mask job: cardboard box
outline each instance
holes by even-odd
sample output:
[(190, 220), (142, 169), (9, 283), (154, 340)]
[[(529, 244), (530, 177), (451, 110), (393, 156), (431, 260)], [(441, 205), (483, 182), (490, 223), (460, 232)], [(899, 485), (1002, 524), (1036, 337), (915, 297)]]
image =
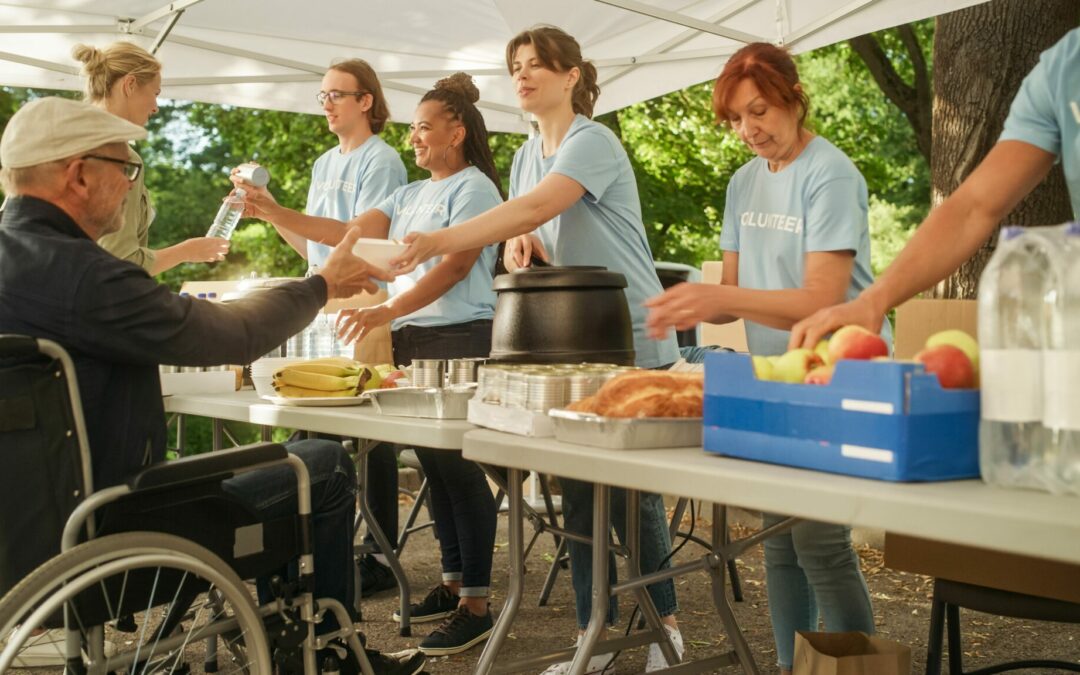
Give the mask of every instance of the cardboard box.
[[(1080, 603), (1080, 566), (907, 536), (887, 533), (885, 540), (885, 564), (890, 568), (1008, 591)], [(972, 300), (937, 300), (915, 299), (897, 308), (895, 350), (897, 358), (909, 358), (922, 348), (926, 338), (938, 331), (957, 328), (977, 337), (977, 302)]]
[[(740, 320), (727, 324), (702, 324), (701, 331), (702, 345), (718, 345), (730, 348), (737, 352), (748, 352), (744, 321)], [(722, 277), (723, 262), (719, 261), (708, 261), (703, 264), (702, 271), (702, 283), (720, 284)]]
[(1080, 566), (1042, 559), (890, 533), (886, 533), (884, 565), (894, 569), (986, 587), (1066, 601), (1080, 603)]
[(922, 349), (927, 338), (935, 333), (949, 329), (960, 329), (977, 338), (977, 300), (913, 299), (898, 307), (896, 311), (894, 351), (895, 359), (909, 359)]
[(868, 478), (897, 481), (947, 480), (978, 477), (978, 449), (979, 391), (942, 389), (935, 375), (924, 373), (921, 364), (846, 360), (838, 363), (829, 386), (809, 385), (757, 380), (749, 355), (718, 352), (705, 356), (704, 449), (729, 456)]
[(896, 642), (858, 632), (830, 633), (817, 633), (800, 631), (796, 634), (793, 670), (793, 675), (911, 675), (911, 651), (909, 646)]

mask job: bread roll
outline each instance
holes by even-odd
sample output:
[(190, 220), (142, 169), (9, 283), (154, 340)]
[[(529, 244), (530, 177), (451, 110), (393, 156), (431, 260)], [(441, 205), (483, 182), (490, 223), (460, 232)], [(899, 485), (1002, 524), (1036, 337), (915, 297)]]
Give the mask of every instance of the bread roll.
[(592, 412), (601, 416), (626, 418), (645, 417), (701, 417), (703, 406), (703, 375), (696, 373), (674, 373), (662, 371), (640, 370), (623, 374), (607, 382), (593, 397), (577, 402), (578, 407), (573, 409), (583, 412)]

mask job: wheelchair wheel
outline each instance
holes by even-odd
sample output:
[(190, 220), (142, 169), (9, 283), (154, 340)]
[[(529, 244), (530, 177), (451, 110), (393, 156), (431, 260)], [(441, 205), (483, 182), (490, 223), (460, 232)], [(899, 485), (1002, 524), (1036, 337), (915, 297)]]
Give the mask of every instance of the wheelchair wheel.
[[(193, 542), (170, 535), (148, 532), (129, 532), (88, 541), (52, 559), (25, 578), (0, 601), (0, 674), (11, 668), (43, 666), (58, 671), (64, 667), (63, 615), (67, 612), (70, 627), (80, 631), (82, 659), (67, 662), (70, 670), (84, 670), (92, 675), (121, 671), (155, 673), (186, 672), (191, 663), (201, 663), (207, 637), (221, 639), (232, 662), (224, 664), (223, 671), (267, 675), (272, 671), (266, 634), (258, 610), (245, 583), (219, 557)], [(136, 630), (129, 633), (115, 631), (116, 620), (134, 616)], [(42, 655), (42, 635), (60, 636), (60, 640), (44, 645), (56, 653)], [(42, 629), (60, 626), (60, 632), (42, 633)], [(102, 650), (100, 626), (104, 624), (105, 646)]]

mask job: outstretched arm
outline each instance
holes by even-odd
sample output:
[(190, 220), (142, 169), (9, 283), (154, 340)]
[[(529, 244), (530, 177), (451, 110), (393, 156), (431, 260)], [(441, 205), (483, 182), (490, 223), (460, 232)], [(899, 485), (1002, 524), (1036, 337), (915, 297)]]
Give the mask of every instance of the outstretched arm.
[(1055, 161), (1054, 155), (1027, 143), (1019, 141), (1001, 141), (995, 145), (987, 156), (957, 190), (928, 216), (896, 259), (878, 280), (853, 301), (819, 311), (793, 328), (790, 347), (812, 347), (825, 335), (845, 325), (856, 324), (873, 331), (879, 330), (886, 312), (946, 277), (972, 256), (979, 247), (991, 236), (1002, 219), (1045, 178)]

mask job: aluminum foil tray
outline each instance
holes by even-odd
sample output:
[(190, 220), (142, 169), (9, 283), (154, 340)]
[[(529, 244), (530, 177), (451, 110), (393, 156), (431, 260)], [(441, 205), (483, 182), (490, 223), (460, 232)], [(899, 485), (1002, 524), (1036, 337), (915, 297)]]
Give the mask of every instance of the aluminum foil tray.
[(466, 419), (468, 402), (473, 396), (477, 385), (469, 384), (443, 388), (404, 387), (400, 388), (372, 390), (368, 392), (377, 411), (384, 415), (442, 419)]
[(556, 439), (563, 442), (617, 449), (639, 449), (685, 447), (701, 447), (703, 442), (703, 418), (612, 418), (561, 409), (553, 409), (548, 412), (554, 423)]

